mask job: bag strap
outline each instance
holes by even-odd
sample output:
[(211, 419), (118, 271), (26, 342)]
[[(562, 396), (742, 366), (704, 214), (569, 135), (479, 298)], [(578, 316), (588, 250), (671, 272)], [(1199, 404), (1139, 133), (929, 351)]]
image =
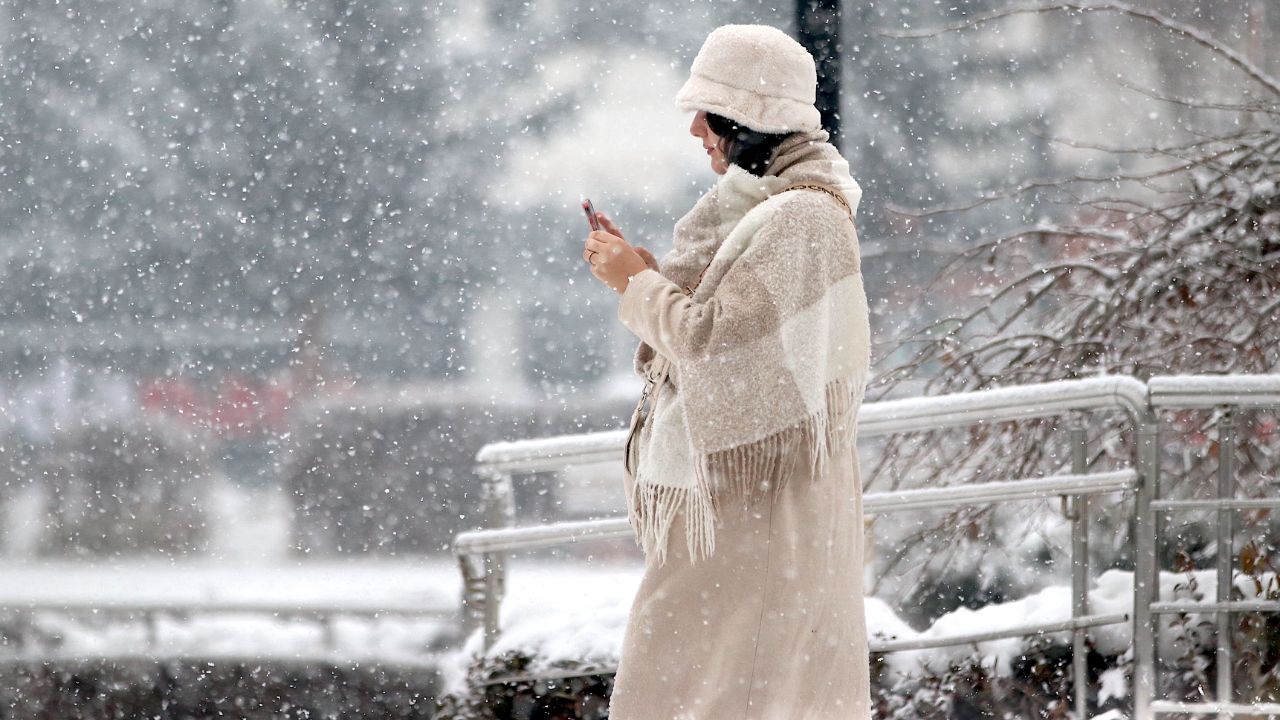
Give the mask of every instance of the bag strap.
[(853, 210), (842, 192), (836, 188), (830, 185), (814, 181), (805, 181), (792, 184), (782, 189), (779, 193), (798, 189), (808, 189), (821, 191), (826, 193), (833, 197), (844, 209), (850, 220), (853, 221)]

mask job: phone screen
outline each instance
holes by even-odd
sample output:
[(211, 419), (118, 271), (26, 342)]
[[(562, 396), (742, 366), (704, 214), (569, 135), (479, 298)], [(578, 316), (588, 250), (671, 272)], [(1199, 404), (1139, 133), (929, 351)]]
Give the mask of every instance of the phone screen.
[(601, 228), (593, 206), (590, 200), (584, 198), (582, 205), (583, 209), (587, 216), (588, 222), (592, 230), (600, 230)]

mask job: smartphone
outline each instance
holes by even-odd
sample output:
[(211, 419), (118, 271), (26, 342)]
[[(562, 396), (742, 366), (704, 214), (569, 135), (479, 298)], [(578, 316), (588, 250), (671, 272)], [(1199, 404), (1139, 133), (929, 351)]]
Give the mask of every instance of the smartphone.
[(584, 197), (582, 204), (583, 209), (587, 216), (588, 223), (593, 231), (601, 230), (600, 224), (593, 206), (590, 200)]

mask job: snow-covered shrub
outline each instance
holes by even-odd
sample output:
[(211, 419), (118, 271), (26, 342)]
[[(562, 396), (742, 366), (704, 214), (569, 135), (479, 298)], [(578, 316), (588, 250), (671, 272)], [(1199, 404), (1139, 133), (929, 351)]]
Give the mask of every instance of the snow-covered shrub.
[[(902, 678), (884, 671), (883, 656), (873, 655), (872, 703), (879, 720), (950, 720), (956, 718), (999, 718), (1003, 720), (1024, 720), (1028, 718), (1068, 718), (1071, 683), (1071, 646), (1046, 640), (1033, 640), (1026, 644), (1008, 673), (997, 671), (992, 662), (977, 654), (954, 661), (941, 670), (922, 666), (920, 673)], [(469, 669), (466, 690), (441, 696), (435, 720), (526, 720), (543, 717), (583, 720), (604, 720), (613, 675), (601, 674), (555, 680), (522, 679), (506, 683), (486, 684), (486, 680), (508, 675), (517, 676), (534, 661), (526, 655), (512, 653), (478, 662)], [(1090, 670), (1116, 666), (1120, 659), (1091, 653)], [(1107, 706), (1119, 706), (1119, 698), (1107, 698)]]
[(430, 720), (434, 707), (435, 680), (429, 671), (396, 669), (382, 666), (333, 666), (279, 662), (171, 660), (88, 660), (84, 661), (7, 663), (0, 667), (0, 717), (13, 720), (87, 720), (101, 718), (198, 718), (231, 717), (247, 720), (310, 720), (348, 718), (385, 718), (389, 720)]
[[(1218, 642), (1216, 622), (1212, 616), (1178, 612), (1159, 619), (1160, 627), (1172, 651), (1166, 654), (1167, 695), (1175, 699), (1190, 702), (1199, 702), (1214, 698), (1218, 663), (1216, 651)], [(1280, 696), (1280, 614), (1254, 612), (1231, 614), (1232, 682), (1236, 697), (1241, 702), (1275, 702)], [(1242, 552), (1242, 572), (1236, 576), (1230, 595), (1232, 601), (1280, 600), (1280, 575), (1271, 559), (1260, 553), (1257, 544), (1249, 543)], [(1213, 600), (1216, 595), (1216, 585), (1204, 582), (1209, 578), (1205, 571), (1193, 571), (1191, 558), (1183, 554), (1181, 561), (1186, 576), (1174, 586), (1172, 596), (1181, 600), (1201, 602)]]
[[(464, 689), (444, 693), (437, 700), (436, 720), (531, 720), (535, 718), (575, 718), (579, 720), (604, 720), (607, 716), (608, 699), (613, 683), (613, 674), (586, 674), (560, 679), (539, 679), (527, 672), (538, 663), (526, 652), (510, 651), (475, 663), (468, 667)], [(591, 668), (585, 663), (561, 662), (559, 668), (569, 674), (577, 670), (590, 673)], [(491, 681), (508, 676), (525, 678), (499, 682)]]

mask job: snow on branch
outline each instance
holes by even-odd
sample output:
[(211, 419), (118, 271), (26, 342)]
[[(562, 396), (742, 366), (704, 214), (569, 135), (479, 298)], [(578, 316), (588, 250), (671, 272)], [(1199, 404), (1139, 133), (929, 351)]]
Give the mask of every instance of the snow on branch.
[(1273, 94), (1280, 98), (1280, 83), (1238, 51), (1197, 28), (1177, 21), (1158, 12), (1119, 2), (1094, 3), (1059, 2), (1046, 5), (1022, 6), (1011, 7), (977, 16), (957, 23), (936, 28), (912, 29), (880, 29), (878, 33), (886, 36), (905, 39), (933, 37), (944, 33), (970, 29), (997, 20), (1018, 15), (1073, 11), (1082, 13), (1105, 12), (1114, 12), (1147, 21), (1194, 42), (1226, 60)]

